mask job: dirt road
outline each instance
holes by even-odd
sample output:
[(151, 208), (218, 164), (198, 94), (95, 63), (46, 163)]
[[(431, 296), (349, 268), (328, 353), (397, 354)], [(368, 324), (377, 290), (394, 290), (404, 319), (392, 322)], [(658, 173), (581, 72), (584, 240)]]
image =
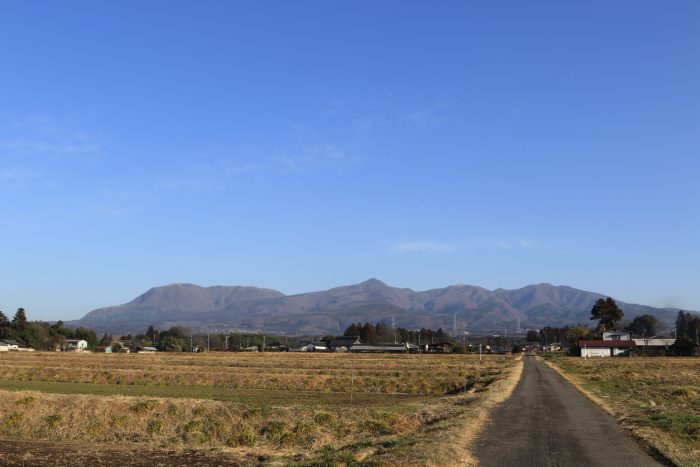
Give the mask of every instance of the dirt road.
[(614, 418), (605, 413), (582, 395), (569, 383), (553, 370), (532, 356), (525, 356), (523, 375), (511, 397), (496, 409), (475, 444), (475, 454), (481, 466), (583, 466), (587, 467), (606, 466), (662, 466), (621, 429)]

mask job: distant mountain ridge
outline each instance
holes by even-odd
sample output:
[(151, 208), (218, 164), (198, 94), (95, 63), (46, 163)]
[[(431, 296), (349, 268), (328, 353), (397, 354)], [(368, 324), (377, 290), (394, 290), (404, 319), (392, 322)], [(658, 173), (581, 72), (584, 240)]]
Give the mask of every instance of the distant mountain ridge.
[[(456, 316), (458, 332), (513, 329), (519, 321), (521, 328), (580, 323), (589, 323), (590, 311), (595, 301), (608, 295), (548, 284), (536, 284), (513, 290), (499, 289), (491, 291), (478, 286), (457, 285), (417, 292), (411, 289), (391, 287), (376, 278), (358, 284), (338, 287), (323, 291), (289, 295), (270, 289), (242, 286), (224, 286), (202, 287), (192, 284), (181, 283), (152, 288), (129, 303), (92, 310), (81, 319), (66, 324), (92, 327), (99, 332), (125, 333), (143, 332), (149, 324), (161, 329), (176, 325), (186, 326), (195, 332), (237, 330), (262, 331), (273, 333), (300, 334), (334, 334), (342, 331), (353, 322), (395, 321), (396, 326), (414, 329), (424, 327), (452, 330)], [(669, 324), (675, 320), (678, 309), (652, 307), (618, 302), (628, 318), (648, 313)]]

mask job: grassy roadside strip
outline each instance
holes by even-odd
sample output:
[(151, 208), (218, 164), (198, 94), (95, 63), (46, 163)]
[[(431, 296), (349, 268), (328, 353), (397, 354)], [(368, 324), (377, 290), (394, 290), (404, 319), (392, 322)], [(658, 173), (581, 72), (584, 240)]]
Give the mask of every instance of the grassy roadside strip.
[[(67, 382), (33, 381), (0, 380), (0, 390), (13, 391), (35, 391), (52, 394), (74, 394), (106, 396), (121, 396), (167, 398), (202, 399), (243, 403), (251, 405), (280, 405), (317, 406), (320, 399), (326, 406), (347, 406), (350, 402), (350, 395), (344, 392), (340, 393), (303, 391), (291, 391), (256, 389), (219, 388), (190, 386), (115, 385), (96, 383), (77, 383)], [(399, 403), (418, 403), (424, 400), (431, 400), (428, 396), (356, 393), (352, 396), (355, 403), (364, 406), (381, 406)]]
[(388, 445), (370, 455), (365, 459), (366, 465), (447, 466), (475, 466), (479, 464), (472, 454), (471, 449), (478, 433), (487, 421), (493, 408), (509, 397), (520, 379), (523, 369), (522, 355), (517, 355), (507, 368), (503, 369), (499, 377), (487, 386), (473, 390), (463, 395), (453, 396), (444, 402), (452, 406), (451, 413), (413, 433), (397, 440), (394, 444)]
[(687, 425), (683, 428), (688, 431), (687, 436), (681, 436), (671, 431), (671, 427), (656, 422), (673, 417), (678, 412), (677, 408), (671, 408), (664, 404), (664, 397), (659, 390), (638, 381), (624, 381), (625, 376), (638, 374), (625, 369), (618, 368), (616, 372), (606, 368), (596, 368), (583, 374), (576, 373), (581, 370), (571, 365), (570, 357), (556, 357), (551, 359), (544, 359), (545, 363), (558, 373), (585, 396), (612, 416), (658, 459), (669, 465), (681, 467), (695, 467), (700, 465), (700, 433), (697, 429), (699, 417), (697, 392), (695, 396), (695, 408), (687, 407), (688, 413), (680, 415), (695, 418), (694, 426)]

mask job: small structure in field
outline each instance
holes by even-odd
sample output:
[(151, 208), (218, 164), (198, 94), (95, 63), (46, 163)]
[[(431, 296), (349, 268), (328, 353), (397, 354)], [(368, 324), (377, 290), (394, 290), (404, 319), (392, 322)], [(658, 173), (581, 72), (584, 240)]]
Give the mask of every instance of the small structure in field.
[(138, 351), (139, 354), (155, 354), (157, 351), (156, 347), (146, 346), (145, 347), (141, 347)]
[(309, 341), (308, 343), (300, 348), (300, 351), (305, 352), (328, 352), (328, 347), (326, 343), (322, 341)]
[(98, 353), (113, 353), (113, 347), (111, 346), (98, 346), (95, 348), (95, 352)]
[(78, 352), (83, 351), (87, 349), (88, 345), (87, 341), (83, 339), (69, 339), (64, 342), (62, 349), (65, 352), (69, 352), (74, 351)]

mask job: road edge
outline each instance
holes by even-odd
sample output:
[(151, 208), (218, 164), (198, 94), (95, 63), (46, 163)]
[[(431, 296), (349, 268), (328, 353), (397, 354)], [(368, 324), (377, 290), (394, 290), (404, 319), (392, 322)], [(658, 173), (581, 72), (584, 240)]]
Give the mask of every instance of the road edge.
[(497, 381), (490, 387), (487, 395), (481, 403), (476, 416), (469, 430), (462, 430), (454, 442), (462, 445), (462, 455), (458, 462), (452, 465), (467, 467), (475, 467), (480, 465), (474, 454), (472, 449), (479, 434), (491, 418), (494, 407), (495, 408), (510, 397), (520, 381), (523, 373), (524, 363), (523, 354), (519, 354), (517, 361), (512, 368), (509, 375)]
[(580, 381), (573, 377), (565, 373), (558, 367), (549, 361), (537, 356), (537, 358), (557, 373), (568, 382), (580, 393), (615, 419), (619, 427), (627, 432), (630, 436), (633, 439), (653, 457), (660, 462), (671, 467), (681, 467), (663, 452), (662, 448), (653, 443), (653, 438), (648, 438), (636, 430), (633, 427), (622, 425), (620, 416), (607, 402), (590, 391), (582, 387)]

